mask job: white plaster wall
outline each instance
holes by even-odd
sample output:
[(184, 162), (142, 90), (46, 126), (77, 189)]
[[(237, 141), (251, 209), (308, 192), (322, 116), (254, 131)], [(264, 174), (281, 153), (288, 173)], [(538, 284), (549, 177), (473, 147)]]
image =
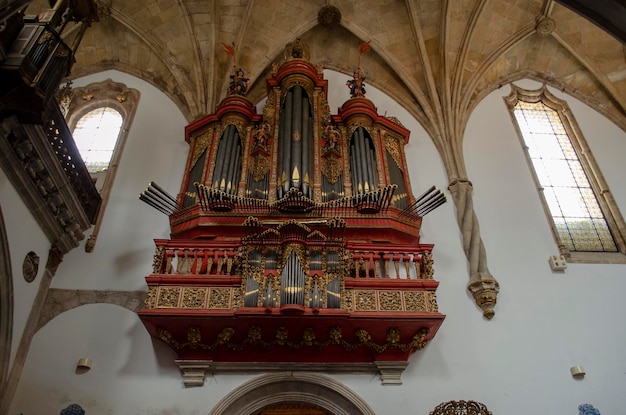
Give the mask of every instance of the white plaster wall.
[[(95, 248), (92, 253), (86, 253), (83, 246), (69, 252), (60, 268), (53, 284), (53, 288), (135, 290), (147, 290), (145, 282), (142, 277), (151, 272), (153, 255), (155, 248), (153, 239), (170, 237), (168, 217), (138, 199), (139, 194), (147, 187), (150, 181), (154, 181), (175, 197), (179, 193), (189, 146), (184, 140), (184, 128), (187, 123), (181, 112), (164, 94), (145, 81), (117, 71), (108, 71), (76, 80), (73, 84), (78, 87), (110, 78), (140, 91), (141, 96), (131, 129), (127, 138)], [(84, 243), (92, 232), (88, 231)]]
[[(12, 272), (14, 305), (13, 310), (13, 327), (9, 368), (13, 364), (14, 358), (31, 309), (41, 281), (48, 255), (50, 243), (2, 169), (0, 169), (0, 202), (8, 239)], [(27, 283), (23, 277), (22, 267), (25, 256), (31, 251), (35, 252), (40, 258), (39, 267), (36, 278), (33, 282)]]
[[(626, 337), (621, 320), (626, 311), (622, 296), (626, 290), (625, 265), (570, 264), (564, 273), (552, 273), (546, 260), (557, 251), (520, 145), (502, 98), (510, 92), (504, 87), (488, 96), (475, 110), (467, 127), (464, 148), (469, 178), (473, 182), (475, 207), (487, 252), (489, 269), (501, 286), (495, 318), (487, 322), (466, 291), (467, 267), (452, 201), (428, 215), (424, 221), (422, 242), (434, 243), (435, 278), (440, 281), (438, 296), (439, 308), (447, 317), (435, 339), (423, 350), (413, 354), (400, 386), (382, 386), (374, 375), (331, 375), (365, 399), (377, 414), (426, 414), (443, 401), (466, 399), (485, 403), (494, 414), (577, 414), (578, 404), (591, 403), (604, 414), (621, 414), (623, 392), (626, 388)], [(89, 414), (206, 414), (235, 387), (251, 379), (252, 375), (219, 375), (208, 379), (204, 387), (185, 389), (173, 361), (175, 355), (159, 342), (152, 342), (136, 315), (112, 305), (89, 305), (65, 313), (50, 322), (35, 337), (11, 413), (34, 415), (56, 413), (71, 402), (81, 404)], [(55, 286), (66, 288), (145, 289), (144, 277), (150, 272), (153, 247), (151, 238), (168, 236), (167, 219), (135, 199), (149, 180), (156, 180), (174, 194), (179, 189), (187, 148), (182, 142), (184, 121), (170, 102), (148, 85), (124, 75), (113, 80), (125, 79), (129, 86), (141, 85), (142, 101), (128, 141), (104, 227), (93, 255), (75, 249), (63, 262)], [(622, 157), (626, 152), (626, 135), (601, 116), (571, 98), (567, 98), (620, 206), (626, 210), (626, 190), (620, 182), (626, 173)], [(375, 89), (368, 87), (368, 95), (382, 114), (395, 115), (412, 133), (407, 155), (414, 192), (418, 194), (433, 184), (445, 191), (447, 179), (438, 154), (422, 128), (406, 112), (383, 101)], [(345, 98), (345, 77), (340, 76), (330, 87), (333, 113)], [(94, 358), (93, 370), (81, 376), (73, 372), (79, 357)], [(580, 363), (588, 371), (584, 380), (573, 380), (568, 369)], [(149, 162), (142, 155), (145, 150), (164, 165)], [(157, 112), (145, 112), (143, 104)]]

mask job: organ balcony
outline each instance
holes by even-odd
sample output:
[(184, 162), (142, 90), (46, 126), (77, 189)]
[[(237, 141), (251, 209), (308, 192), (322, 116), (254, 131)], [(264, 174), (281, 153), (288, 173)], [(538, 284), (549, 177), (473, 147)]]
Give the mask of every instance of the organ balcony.
[(146, 277), (148, 296), (140, 317), (150, 334), (176, 351), (185, 385), (201, 385), (207, 373), (227, 371), (309, 370), (377, 372), (386, 384), (401, 383), (400, 376), (412, 354), (433, 339), (445, 316), (438, 311), (432, 257), (433, 245), (420, 242), (421, 217), (445, 201), (445, 196), (431, 189), (416, 199), (411, 192), (404, 151), (410, 133), (394, 119), (379, 116), (373, 103), (363, 97), (350, 98), (332, 117), (327, 101), (327, 82), (314, 66), (299, 54), (286, 60), (267, 81), (268, 98), (261, 115), (238, 91), (245, 90), (242, 72), (232, 73), (231, 95), (222, 101), (217, 111), (187, 126), (185, 133), (190, 149), (186, 172), (178, 197), (171, 196), (153, 184), (139, 198), (169, 216), (171, 239), (157, 239), (152, 273)]

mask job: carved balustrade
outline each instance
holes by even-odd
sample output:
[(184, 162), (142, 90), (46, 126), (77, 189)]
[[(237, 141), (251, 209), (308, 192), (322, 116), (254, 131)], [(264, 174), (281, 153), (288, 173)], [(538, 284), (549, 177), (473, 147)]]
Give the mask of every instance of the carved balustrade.
[(176, 275), (188, 275), (196, 276), (203, 275), (226, 276), (233, 275), (234, 267), (234, 260), (238, 253), (238, 249), (237, 244), (230, 244), (222, 242), (213, 246), (209, 244), (205, 243), (201, 246), (197, 246), (192, 242), (186, 244), (179, 241), (174, 242), (166, 240), (156, 240), (157, 252), (154, 259), (153, 270), (153, 274)]
[(431, 247), (408, 247), (404, 249), (394, 246), (394, 250), (383, 250), (370, 247), (368, 248), (358, 247), (351, 249), (351, 258), (350, 277), (361, 279), (368, 278), (400, 280), (408, 280), (429, 279), (433, 279), (432, 264), (432, 258)]

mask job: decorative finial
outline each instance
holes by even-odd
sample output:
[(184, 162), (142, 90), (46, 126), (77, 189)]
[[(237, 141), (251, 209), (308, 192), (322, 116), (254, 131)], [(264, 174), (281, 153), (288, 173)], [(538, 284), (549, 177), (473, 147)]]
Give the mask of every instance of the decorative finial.
[(299, 37), (293, 42), (291, 42), (286, 45), (285, 52), (285, 60), (298, 59), (303, 59), (310, 60), (310, 53), (308, 45), (303, 42)]

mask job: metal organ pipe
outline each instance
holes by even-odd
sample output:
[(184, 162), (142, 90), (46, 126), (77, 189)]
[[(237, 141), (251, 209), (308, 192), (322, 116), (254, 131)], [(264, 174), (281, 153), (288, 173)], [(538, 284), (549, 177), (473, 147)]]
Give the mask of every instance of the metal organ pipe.
[(291, 89), (287, 94), (281, 117), (281, 135), (280, 139), (281, 155), (281, 171), (280, 176), (281, 190), (283, 194), (278, 194), (281, 197), (290, 190), (290, 165), (292, 130), (292, 113), (293, 95)]
[(367, 166), (370, 173), (370, 190), (372, 191), (378, 188), (378, 183), (376, 163), (375, 153), (372, 147), (372, 141), (370, 137), (366, 137), (366, 145), (368, 157), (368, 161)]
[(310, 112), (310, 104), (306, 92), (302, 98), (302, 150), (301, 154), (302, 166), (302, 174), (301, 178), (302, 186), (302, 190), (305, 195), (310, 195), (310, 180), (312, 176), (310, 170), (311, 162), (310, 164), (312, 150), (311, 152), (312, 132), (312, 122)]
[(362, 172), (360, 166), (359, 159), (358, 140), (358, 133), (354, 132), (351, 147), (351, 164), (353, 172), (353, 194), (363, 193), (363, 181)]
[(363, 184), (365, 193), (372, 190), (371, 184), (371, 167), (368, 162), (369, 146), (367, 142), (367, 138), (364, 133), (364, 129), (359, 127), (359, 138), (361, 150), (361, 168), (363, 172), (364, 184)]
[(281, 305), (294, 304), (304, 305), (304, 285), (305, 277), (304, 272), (301, 267), (295, 251), (292, 250), (284, 266), (281, 278)]
[(291, 138), (292, 139), (291, 150), (290, 170), (291, 174), (291, 187), (295, 187), (302, 190), (302, 173), (302, 142), (303, 138), (302, 123), (302, 88), (296, 85), (293, 89), (294, 94), (293, 105), (294, 105), (292, 114), (293, 116)]
[(283, 197), (291, 188), (295, 188), (303, 192), (306, 197), (311, 197), (310, 183), (305, 183), (311, 178), (313, 126), (311, 114), (311, 107), (308, 94), (302, 86), (296, 85), (288, 91), (282, 108), (280, 118), (279, 159), (280, 172), (278, 196)]
[(225, 161), (222, 166), (222, 170), (220, 176), (219, 189), (223, 191), (227, 191), (227, 179), (229, 170), (231, 166), (232, 159), (231, 157), (233, 150), (234, 139), (233, 138), (233, 131), (236, 127), (229, 125), (226, 130), (225, 135), (225, 143), (226, 145), (224, 153), (221, 156)]
[(226, 184), (227, 193), (236, 194), (238, 185), (239, 177), (239, 171), (241, 163), (241, 146), (238, 134), (232, 140), (237, 142), (236, 143), (234, 151), (232, 151), (231, 156), (231, 163), (230, 168), (228, 172)]

